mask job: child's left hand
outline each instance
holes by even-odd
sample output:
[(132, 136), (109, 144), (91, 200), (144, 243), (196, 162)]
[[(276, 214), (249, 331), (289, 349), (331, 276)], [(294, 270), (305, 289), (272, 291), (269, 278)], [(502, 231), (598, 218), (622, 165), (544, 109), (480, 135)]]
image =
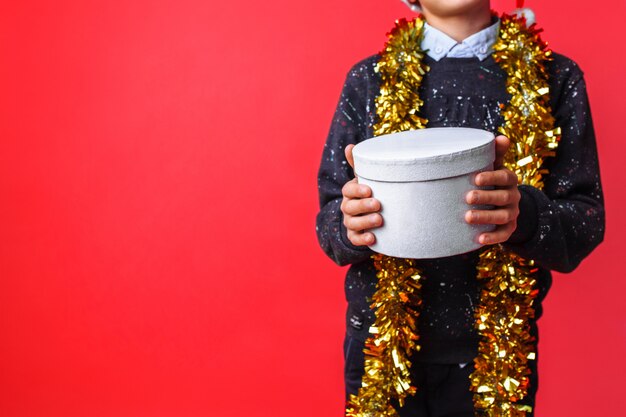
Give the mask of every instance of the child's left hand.
[(504, 156), (510, 144), (509, 139), (501, 135), (496, 138), (496, 159), (494, 163), (494, 170), (482, 172), (476, 175), (474, 183), (478, 186), (495, 186), (493, 190), (476, 190), (469, 192), (466, 196), (466, 203), (471, 204), (482, 204), (496, 206), (490, 210), (468, 210), (465, 216), (466, 222), (472, 224), (495, 224), (496, 228), (492, 232), (482, 233), (479, 237), (479, 244), (494, 244), (507, 241), (516, 228), (519, 211), (519, 203), (521, 195), (517, 187), (518, 183), (517, 176), (510, 170), (503, 167)]

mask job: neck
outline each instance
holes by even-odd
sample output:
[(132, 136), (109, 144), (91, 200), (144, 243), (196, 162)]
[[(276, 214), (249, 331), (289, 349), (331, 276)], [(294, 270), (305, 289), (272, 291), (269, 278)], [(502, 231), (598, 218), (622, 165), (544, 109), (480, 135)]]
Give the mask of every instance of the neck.
[(435, 15), (424, 8), (423, 13), (428, 24), (443, 32), (458, 42), (461, 42), (468, 37), (491, 25), (492, 14), (488, 6), (485, 8), (481, 8), (457, 15)]

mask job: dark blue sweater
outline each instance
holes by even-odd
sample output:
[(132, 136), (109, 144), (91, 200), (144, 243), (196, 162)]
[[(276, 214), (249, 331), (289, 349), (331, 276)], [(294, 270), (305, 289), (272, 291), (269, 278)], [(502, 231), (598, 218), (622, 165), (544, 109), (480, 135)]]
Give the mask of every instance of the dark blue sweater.
[[(551, 284), (550, 270), (570, 272), (602, 241), (604, 232), (604, 210), (594, 132), (582, 71), (574, 62), (556, 53), (547, 65), (551, 94), (550, 104), (558, 126), (563, 130), (556, 157), (546, 159), (545, 166), (550, 172), (546, 178), (544, 191), (525, 185), (518, 186), (522, 195), (517, 229), (504, 246), (522, 256), (535, 260), (540, 269), (538, 279), (540, 293), (535, 305), (537, 319), (541, 314), (541, 303)], [(373, 136), (372, 126), (376, 123), (375, 99), (379, 92), (380, 78), (373, 70), (379, 56), (375, 55), (355, 65), (348, 74), (323, 152), (318, 178), (320, 205), (316, 228), (320, 246), (339, 265), (351, 264), (346, 277), (345, 289), (348, 306), (346, 320), (348, 336), (364, 341), (375, 318), (368, 305), (377, 283), (369, 247), (355, 247), (348, 241), (340, 208), (342, 186), (355, 176), (344, 158), (344, 148)], [(423, 294), (424, 304), (419, 322), (422, 350), (414, 356), (417, 361), (436, 363), (461, 363), (471, 361), (477, 354), (478, 337), (474, 327), (474, 310), (479, 300), (479, 284), (476, 278), (477, 251), (446, 258), (417, 261), (424, 275)], [(475, 58), (445, 58), (437, 62), (426, 56), (425, 61), (431, 67), (420, 88), (420, 96), (425, 102), (421, 113), (428, 121), (428, 127), (474, 127), (496, 132), (502, 122), (500, 104), (508, 103), (509, 97), (505, 90), (506, 75), (491, 57), (481, 61)], [(536, 324), (532, 322), (532, 332), (537, 335)]]

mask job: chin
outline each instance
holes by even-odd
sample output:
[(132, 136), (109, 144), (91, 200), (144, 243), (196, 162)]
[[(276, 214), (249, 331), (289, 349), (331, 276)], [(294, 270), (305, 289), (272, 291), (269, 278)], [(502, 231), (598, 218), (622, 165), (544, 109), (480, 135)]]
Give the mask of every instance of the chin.
[(420, 3), (425, 14), (428, 15), (428, 14), (439, 17), (447, 17), (463, 15), (469, 15), (479, 13), (490, 9), (490, 0), (420, 0)]

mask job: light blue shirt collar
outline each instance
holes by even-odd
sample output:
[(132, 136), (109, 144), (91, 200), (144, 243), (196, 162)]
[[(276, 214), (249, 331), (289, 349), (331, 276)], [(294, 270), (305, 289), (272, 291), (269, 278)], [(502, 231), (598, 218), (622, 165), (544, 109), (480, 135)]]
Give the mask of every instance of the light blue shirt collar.
[(444, 57), (457, 58), (467, 58), (476, 57), (483, 60), (491, 54), (493, 46), (496, 41), (498, 35), (500, 24), (499, 18), (496, 23), (470, 36), (459, 43), (441, 31), (425, 23), (421, 47), (429, 56), (437, 61)]

